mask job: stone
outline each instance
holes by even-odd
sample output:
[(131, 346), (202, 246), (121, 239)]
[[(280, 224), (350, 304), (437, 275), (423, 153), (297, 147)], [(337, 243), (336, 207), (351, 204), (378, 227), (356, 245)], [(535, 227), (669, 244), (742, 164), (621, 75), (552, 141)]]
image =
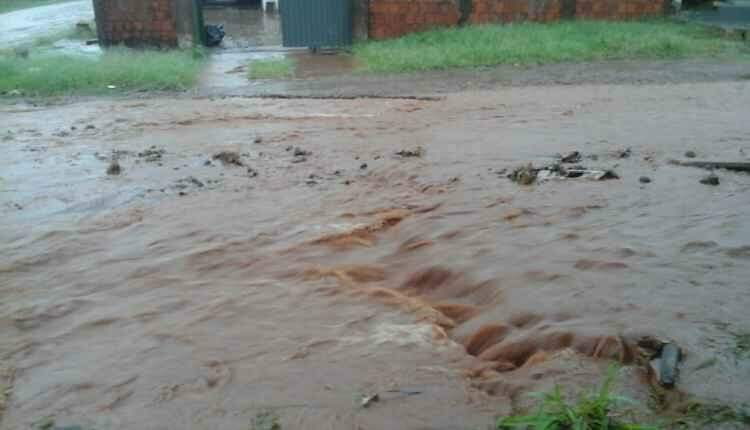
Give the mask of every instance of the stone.
[(650, 178), (646, 176), (642, 176), (639, 178), (639, 182), (645, 184), (650, 183), (652, 182)]
[(700, 180), (700, 183), (705, 185), (716, 186), (720, 185), (720, 181), (717, 175), (712, 174), (705, 177)]

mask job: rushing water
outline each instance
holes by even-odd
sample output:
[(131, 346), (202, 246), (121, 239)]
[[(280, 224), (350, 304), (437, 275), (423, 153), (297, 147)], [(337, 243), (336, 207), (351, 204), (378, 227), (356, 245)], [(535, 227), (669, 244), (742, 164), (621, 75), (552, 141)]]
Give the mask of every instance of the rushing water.
[[(0, 258), (0, 368), (15, 370), (2, 428), (18, 428), (50, 415), (59, 423), (110, 428), (246, 428), (261, 411), (273, 411), (286, 428), (480, 428), (523, 402), (525, 392), (561, 383), (571, 386), (591, 384), (610, 360), (623, 361), (622, 388), (643, 401), (649, 390), (632, 356), (632, 340), (644, 334), (674, 341), (686, 352), (677, 390), (698, 399), (736, 405), (750, 398), (745, 382), (750, 366), (737, 341), (749, 331), (747, 282), (750, 253), (750, 176), (720, 171), (720, 187), (699, 184), (706, 171), (668, 164), (691, 149), (704, 159), (739, 160), (750, 154), (749, 85), (744, 82), (671, 86), (528, 88), (456, 95), (441, 101), (377, 100), (196, 100), (98, 101), (51, 107), (3, 106), (0, 118), (4, 155), (0, 164)], [(527, 162), (544, 163), (571, 149), (581, 151), (587, 166), (614, 168), (622, 179), (609, 181), (563, 180), (522, 188), (498, 172)], [(239, 152), (244, 166), (225, 165), (211, 156), (224, 149)], [(112, 151), (117, 149), (124, 174), (108, 177), (105, 173)], [(357, 406), (359, 395), (382, 393), (381, 401), (366, 410)], [(423, 146), (423, 157), (401, 158), (394, 153)], [(311, 154), (294, 157), (295, 146)], [(164, 154), (145, 154), (152, 145)]]

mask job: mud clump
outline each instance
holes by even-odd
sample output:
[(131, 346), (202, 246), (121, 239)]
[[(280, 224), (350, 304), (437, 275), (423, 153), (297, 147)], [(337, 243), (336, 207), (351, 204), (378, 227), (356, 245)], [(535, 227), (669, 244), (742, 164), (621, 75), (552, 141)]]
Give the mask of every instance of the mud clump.
[(122, 171), (122, 169), (118, 161), (119, 160), (113, 159), (110, 163), (106, 171), (107, 175), (113, 176), (120, 175)]
[(212, 158), (219, 161), (226, 166), (230, 165), (242, 167), (244, 164), (241, 159), (241, 155), (235, 151), (221, 151), (221, 152), (214, 154)]
[(534, 168), (532, 164), (527, 164), (529, 165), (522, 166), (515, 169), (509, 174), (508, 178), (517, 183), (521, 185), (531, 185), (536, 182), (539, 171), (539, 169)]
[(422, 158), (425, 152), (422, 146), (418, 146), (413, 149), (403, 149), (397, 152), (396, 151), (396, 155), (403, 158)]
[(162, 160), (163, 156), (166, 152), (164, 149), (159, 149), (155, 146), (151, 146), (151, 147), (141, 152), (137, 153), (137, 156), (141, 159), (146, 162), (159, 162)]
[(714, 174), (710, 174), (699, 181), (701, 184), (712, 186), (716, 186), (720, 185), (720, 182), (719, 177)]

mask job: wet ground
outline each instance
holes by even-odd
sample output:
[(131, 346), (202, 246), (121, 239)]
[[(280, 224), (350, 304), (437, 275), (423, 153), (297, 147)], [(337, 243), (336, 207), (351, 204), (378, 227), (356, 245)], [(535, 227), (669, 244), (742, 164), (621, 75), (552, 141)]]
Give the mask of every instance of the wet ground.
[(68, 31), (74, 28), (77, 22), (92, 22), (94, 18), (93, 5), (91, 1), (82, 0), (26, 9), (0, 15), (0, 47), (12, 46), (30, 43), (43, 36)]
[[(700, 184), (707, 171), (669, 164), (692, 149), (699, 159), (750, 161), (749, 82), (731, 81), (666, 85), (588, 85), (509, 88), (453, 94), (439, 100), (279, 100), (254, 98), (101, 100), (46, 107), (18, 104), (0, 106), (0, 130), (4, 152), (0, 165), (0, 369), (8, 391), (2, 428), (24, 428), (44, 417), (54, 417), (56, 424), (103, 428), (247, 428), (255, 421), (278, 417), (283, 428), (487, 428), (494, 417), (528, 405), (527, 393), (561, 383), (573, 389), (593, 384), (611, 361), (623, 362), (619, 389), (647, 406), (651, 392), (643, 369), (633, 357), (634, 340), (646, 334), (678, 343), (686, 353), (675, 395), (737, 407), (748, 400), (748, 308), (750, 175), (719, 171), (720, 186)], [(621, 179), (602, 182), (572, 178), (522, 187), (505, 178), (506, 170), (525, 163), (550, 163), (556, 154), (578, 149), (586, 166), (614, 169)], [(379, 392), (382, 400), (363, 409), (360, 398)], [(118, 176), (106, 174), (114, 156), (122, 170)], [(395, 155), (403, 149), (417, 151), (415, 158)]]
[(251, 48), (273, 46), (278, 47), (282, 46), (281, 21), (279, 13), (266, 13), (259, 7), (211, 6), (203, 7), (204, 21), (206, 25), (224, 25), (226, 36), (220, 48), (226, 49)]

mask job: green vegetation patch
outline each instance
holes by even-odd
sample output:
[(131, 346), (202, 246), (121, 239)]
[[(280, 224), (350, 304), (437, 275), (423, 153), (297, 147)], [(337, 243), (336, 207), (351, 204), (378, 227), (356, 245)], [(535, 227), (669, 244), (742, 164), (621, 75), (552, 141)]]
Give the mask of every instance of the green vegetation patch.
[(248, 68), (248, 75), (249, 79), (278, 79), (289, 78), (293, 76), (295, 64), (293, 60), (286, 58), (276, 58), (272, 59), (255, 60), (249, 63)]
[(548, 393), (538, 393), (534, 394), (540, 401), (536, 411), (527, 415), (520, 415), (502, 418), (497, 423), (497, 428), (503, 430), (656, 430), (657, 427), (626, 422), (616, 410), (622, 404), (630, 401), (612, 394), (611, 389), (617, 372), (614, 366), (609, 372), (601, 387), (595, 392), (584, 395), (574, 403), (567, 402), (563, 397), (559, 387)]
[(401, 72), (512, 64), (522, 65), (567, 62), (581, 62), (622, 59), (668, 59), (723, 56), (730, 57), (750, 54), (750, 44), (741, 40), (724, 37), (717, 32), (700, 26), (661, 20), (631, 22), (573, 21), (546, 24), (532, 23), (519, 23), (507, 25), (487, 25), (439, 29), (408, 35), (398, 39), (366, 42), (354, 46), (354, 54), (366, 70), (377, 72)]
[(32, 55), (28, 57), (10, 54), (0, 55), (0, 94), (10, 95), (43, 96), (85, 94), (96, 94), (115, 91), (154, 91), (159, 90), (172, 91), (189, 89), (195, 82), (203, 64), (202, 58), (191, 51), (179, 51), (133, 50), (122, 48), (105, 51), (104, 55), (93, 57), (79, 55), (47, 54)]

